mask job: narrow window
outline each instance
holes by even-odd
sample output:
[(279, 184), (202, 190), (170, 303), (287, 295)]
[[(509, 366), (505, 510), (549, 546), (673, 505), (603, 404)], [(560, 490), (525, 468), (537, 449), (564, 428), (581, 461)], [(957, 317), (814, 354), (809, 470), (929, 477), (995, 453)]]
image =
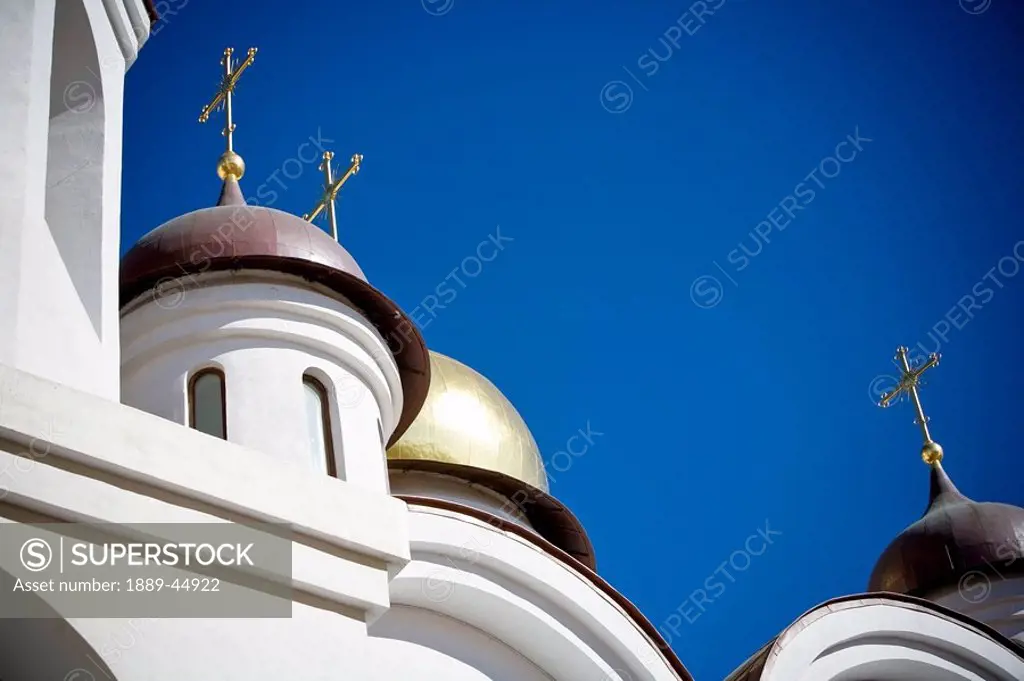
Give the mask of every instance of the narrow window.
[(307, 419), (308, 449), (314, 469), (333, 477), (337, 477), (332, 441), (332, 431), (330, 421), (330, 410), (327, 392), (321, 382), (311, 376), (305, 375), (303, 381)]
[(199, 431), (226, 440), (226, 402), (224, 374), (220, 370), (211, 368), (199, 371), (191, 379), (189, 385), (189, 426)]

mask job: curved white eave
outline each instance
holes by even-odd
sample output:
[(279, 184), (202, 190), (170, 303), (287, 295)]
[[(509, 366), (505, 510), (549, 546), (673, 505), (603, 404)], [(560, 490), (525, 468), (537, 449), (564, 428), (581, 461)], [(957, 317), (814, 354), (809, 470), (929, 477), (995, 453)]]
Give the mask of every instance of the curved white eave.
[[(679, 676), (655, 644), (620, 605), (576, 571), (526, 540), (476, 519), (445, 510), (410, 505), (410, 534), (412, 561), (392, 582), (391, 602), (422, 608), (462, 621), (508, 643), (555, 679), (609, 681), (678, 681)], [(513, 620), (522, 626), (508, 628)]]
[(924, 606), (880, 596), (865, 597), (826, 604), (806, 614), (787, 629), (774, 645), (760, 677), (761, 681), (829, 681), (842, 678), (862, 678), (857, 673), (870, 673), (885, 678), (887, 669), (894, 675), (911, 671), (922, 678), (955, 679), (959, 681), (1019, 681), (1024, 678), (1024, 658), (992, 638), (960, 621), (947, 617)]

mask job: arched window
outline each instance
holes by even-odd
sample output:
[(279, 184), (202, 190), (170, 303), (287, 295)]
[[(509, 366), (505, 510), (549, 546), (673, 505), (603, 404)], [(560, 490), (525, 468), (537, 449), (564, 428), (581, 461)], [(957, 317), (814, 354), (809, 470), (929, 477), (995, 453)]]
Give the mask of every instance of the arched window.
[(201, 370), (194, 374), (189, 383), (188, 393), (189, 405), (189, 426), (199, 431), (226, 440), (226, 395), (224, 374), (218, 369), (210, 368)]
[(330, 417), (330, 409), (328, 393), (320, 381), (308, 375), (303, 375), (303, 382), (307, 422), (308, 448), (311, 464), (316, 471), (324, 472), (331, 477), (337, 477), (336, 467), (332, 443), (332, 431)]

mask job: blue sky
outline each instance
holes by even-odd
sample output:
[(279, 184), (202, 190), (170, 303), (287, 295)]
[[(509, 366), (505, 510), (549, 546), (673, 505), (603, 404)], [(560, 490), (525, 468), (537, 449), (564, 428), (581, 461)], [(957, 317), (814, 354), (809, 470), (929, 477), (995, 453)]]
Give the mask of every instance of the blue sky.
[[(339, 205), (341, 240), (377, 286), (420, 320), (427, 343), (485, 373), (518, 407), (552, 466), (553, 492), (579, 515), (595, 544), (600, 572), (670, 635), (673, 647), (698, 681), (720, 679), (807, 609), (828, 598), (862, 591), (879, 552), (925, 507), (928, 480), (910, 404), (878, 410), (870, 394), (896, 373), (890, 359), (898, 343), (944, 355), (922, 395), (951, 476), (969, 497), (1022, 504), (1020, 316), (1024, 294), (1024, 231), (1021, 227), (1024, 66), (1019, 54), (1024, 8), (1009, 0), (857, 2), (707, 0), (703, 8), (662, 2), (408, 0), (350, 4), (293, 0), (286, 4), (165, 0), (165, 18), (127, 77), (123, 200), (124, 248), (165, 220), (216, 201), (221, 118), (201, 126), (195, 119), (217, 84), (222, 48), (260, 48), (236, 95), (236, 149), (247, 159), (246, 194), (271, 183), (277, 208), (300, 214), (312, 208), (321, 180), (304, 141), (325, 138), (341, 160), (364, 153), (363, 171), (344, 189)], [(733, 558), (715, 598), (695, 609), (690, 595)], [(588, 423), (594, 443), (578, 458), (556, 454)], [(746, 540), (767, 525), (774, 541), (758, 556), (744, 555)], [(423, 309), (444, 282), (458, 293), (444, 308)], [(477, 248), (500, 232), (503, 248), (478, 262)]]

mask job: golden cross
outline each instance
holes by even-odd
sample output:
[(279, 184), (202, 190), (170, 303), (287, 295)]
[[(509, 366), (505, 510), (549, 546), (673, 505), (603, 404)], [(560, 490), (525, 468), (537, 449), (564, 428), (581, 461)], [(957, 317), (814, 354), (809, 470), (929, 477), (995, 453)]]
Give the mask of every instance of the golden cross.
[(243, 72), (253, 63), (258, 48), (253, 47), (248, 50), (246, 59), (240, 64), (232, 60), (233, 48), (225, 48), (221, 62), (224, 68), (223, 78), (213, 99), (203, 108), (199, 118), (199, 123), (205, 123), (209, 118), (210, 113), (223, 107), (226, 113), (226, 126), (222, 134), (226, 137), (227, 153), (233, 153), (233, 134), (235, 127), (233, 120), (232, 95), (239, 79)]
[(896, 387), (882, 396), (877, 406), (888, 408), (898, 397), (904, 394), (908, 395), (914, 405), (917, 416), (915, 421), (921, 429), (924, 441), (922, 455), (927, 463), (932, 464), (942, 460), (942, 448), (932, 440), (928, 427), (928, 419), (924, 413), (918, 391), (921, 375), (929, 369), (938, 365), (940, 357), (938, 353), (932, 353), (926, 362), (919, 367), (912, 369), (907, 356), (908, 349), (904, 347), (899, 347), (895, 358), (899, 364), (902, 371), (899, 381)]
[(323, 155), (323, 161), (320, 168), (324, 173), (325, 180), (324, 187), (324, 192), (312, 212), (303, 215), (303, 219), (313, 222), (326, 208), (331, 235), (337, 241), (338, 236), (335, 206), (335, 200), (341, 188), (351, 176), (358, 174), (363, 158), (361, 154), (354, 154), (350, 160), (351, 165), (341, 177), (335, 180), (331, 166), (331, 162), (334, 156), (333, 152), (325, 151)]

